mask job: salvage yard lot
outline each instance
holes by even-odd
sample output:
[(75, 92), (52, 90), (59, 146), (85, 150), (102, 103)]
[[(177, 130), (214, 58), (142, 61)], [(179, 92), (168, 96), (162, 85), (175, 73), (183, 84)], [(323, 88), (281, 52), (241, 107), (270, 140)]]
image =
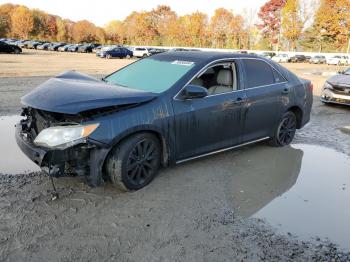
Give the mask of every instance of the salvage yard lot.
[[(33, 50), (24, 50), (23, 54), (18, 55), (8, 54), (1, 54), (0, 59), (0, 78), (3, 78), (0, 82), (0, 91), (2, 95), (0, 97), (0, 116), (12, 112), (17, 112), (20, 107), (19, 98), (49, 78), (68, 70), (74, 70), (99, 77), (105, 76), (126, 65), (136, 60), (134, 59), (103, 59), (95, 56), (95, 54), (57, 52)], [(290, 63), (284, 65), (300, 77), (310, 79), (314, 85), (314, 95), (319, 96), (321, 91), (322, 86), (327, 77), (319, 75), (323, 72), (327, 72), (334, 73), (345, 68), (336, 66), (303, 64), (294, 64)]]
[[(263, 143), (184, 164), (161, 171), (152, 184), (136, 192), (123, 193), (106, 184), (98, 188), (90, 188), (79, 178), (54, 179), (61, 198), (51, 202), (51, 181), (41, 173), (16, 174), (3, 170), (0, 162), (0, 261), (196, 261), (332, 261), (350, 261), (350, 254), (339, 253), (333, 244), (325, 241), (326, 236), (346, 252), (350, 251), (350, 233), (347, 220), (350, 216), (347, 206), (349, 195), (350, 178), (348, 172), (350, 168), (350, 135), (341, 131), (342, 127), (350, 125), (350, 108), (338, 106), (326, 106), (319, 102), (319, 95), (323, 84), (327, 77), (320, 74), (336, 72), (341, 69), (336, 66), (301, 64), (284, 64), (300, 77), (310, 79), (314, 85), (314, 104), (310, 123), (297, 133), (293, 146), (282, 148), (270, 148)], [(51, 77), (67, 70), (75, 70), (98, 77), (106, 75), (136, 60), (133, 59), (101, 59), (92, 54), (48, 52), (25, 49), (22, 55), (0, 55), (0, 125), (4, 121), (14, 124), (10, 116), (20, 113), (20, 97)], [(12, 139), (14, 134), (0, 127), (0, 154), (10, 154), (14, 148), (6, 148), (4, 141)], [(19, 166), (17, 159), (8, 158), (8, 165)], [(281, 214), (286, 214), (291, 220), (281, 218)], [(266, 224), (260, 218), (268, 218)]]

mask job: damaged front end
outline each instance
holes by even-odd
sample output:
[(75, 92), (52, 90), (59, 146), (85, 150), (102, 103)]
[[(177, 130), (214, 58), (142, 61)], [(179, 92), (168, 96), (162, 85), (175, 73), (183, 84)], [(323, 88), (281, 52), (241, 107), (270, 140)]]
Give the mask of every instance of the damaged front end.
[(95, 140), (89, 139), (89, 135), (97, 129), (99, 124), (95, 123), (87, 125), (83, 122), (87, 120), (81, 115), (70, 115), (59, 113), (54, 113), (28, 107), (24, 108), (21, 115), (25, 118), (16, 125), (16, 141), (21, 150), (48, 175), (57, 177), (69, 175), (77, 175), (86, 177), (90, 186), (98, 186), (102, 180), (102, 170), (103, 162), (108, 152), (107, 146)]

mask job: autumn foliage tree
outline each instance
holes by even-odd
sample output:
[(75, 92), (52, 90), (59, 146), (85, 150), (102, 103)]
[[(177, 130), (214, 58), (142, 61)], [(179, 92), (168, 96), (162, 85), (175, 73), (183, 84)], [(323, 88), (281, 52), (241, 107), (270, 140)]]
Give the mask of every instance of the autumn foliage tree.
[(250, 12), (244, 11), (240, 14), (224, 8), (217, 9), (211, 19), (204, 13), (198, 11), (180, 16), (168, 6), (160, 5), (148, 11), (132, 12), (123, 20), (113, 20), (101, 28), (86, 20), (76, 22), (36, 9), (29, 9), (24, 6), (9, 4), (0, 5), (0, 38), (7, 37), (79, 43), (84, 42), (97, 42), (105, 44), (138, 45), (149, 46), (153, 45), (174, 46), (227, 48), (238, 49), (280, 49), (316, 51), (346, 51), (350, 46), (350, 0), (268, 0), (258, 11), (259, 21), (256, 25), (256, 12), (252, 10)]
[(240, 33), (243, 29), (243, 19), (240, 15), (235, 16), (232, 12), (224, 8), (220, 8), (215, 11), (214, 15), (211, 19), (209, 27), (209, 33), (211, 37), (213, 47), (218, 47), (222, 48), (226, 46), (233, 47), (238, 47)]
[(27, 39), (28, 38), (31, 31), (33, 30), (34, 26), (34, 19), (31, 11), (27, 8), (23, 6), (20, 6), (13, 10), (11, 17), (11, 24), (12, 34), (14, 37), (18, 37), (23, 39)]
[(322, 0), (320, 6), (315, 15), (312, 31), (314, 38), (319, 40), (327, 44), (336, 48), (340, 48), (345, 47), (348, 40), (350, 36), (350, 0)]
[(14, 9), (16, 9), (16, 6), (12, 4), (4, 4), (0, 6), (0, 36), (5, 36), (10, 34), (11, 32), (11, 15)]
[(269, 43), (271, 48), (275, 47), (277, 49), (279, 48), (279, 44), (281, 31), (281, 24), (282, 10), (285, 4), (286, 0), (270, 0), (264, 4), (260, 9), (258, 13), (259, 19), (260, 17), (261, 23), (257, 25), (261, 31), (263, 36), (268, 39), (270, 43)]
[(298, 0), (287, 0), (282, 10), (282, 19), (281, 24), (282, 34), (287, 41), (288, 41), (290, 49), (294, 51), (296, 49), (296, 45), (297, 41), (301, 34), (303, 27), (302, 21), (301, 20), (299, 2)]
[(86, 20), (83, 20), (78, 22), (73, 25), (73, 39), (74, 41), (79, 43), (82, 42), (94, 42), (96, 39), (95, 30), (96, 32), (96, 26), (92, 23)]

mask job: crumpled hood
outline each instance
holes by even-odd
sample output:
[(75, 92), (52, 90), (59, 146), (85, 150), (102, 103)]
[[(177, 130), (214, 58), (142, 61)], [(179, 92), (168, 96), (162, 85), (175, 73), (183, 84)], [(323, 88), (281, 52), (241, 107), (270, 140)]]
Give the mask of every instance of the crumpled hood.
[(80, 73), (72, 71), (68, 71), (50, 79), (39, 86), (31, 92), (21, 98), (21, 103), (27, 106), (34, 108), (52, 112), (71, 114), (75, 114), (89, 110), (113, 106), (124, 105), (147, 102), (155, 98), (158, 94), (123, 87), (109, 84), (93, 77)]
[(346, 87), (350, 87), (350, 75), (338, 74), (340, 75), (336, 75), (327, 80), (330, 84), (334, 85), (338, 85)]

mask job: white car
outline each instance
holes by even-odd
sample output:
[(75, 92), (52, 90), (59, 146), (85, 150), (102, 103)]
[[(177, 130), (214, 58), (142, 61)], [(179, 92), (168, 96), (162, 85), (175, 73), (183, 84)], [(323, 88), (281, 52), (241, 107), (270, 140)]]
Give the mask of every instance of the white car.
[(136, 57), (146, 57), (150, 55), (149, 50), (147, 48), (143, 47), (136, 47), (132, 49), (133, 53), (133, 56)]
[(277, 54), (276, 56), (272, 57), (272, 60), (279, 63), (285, 63), (289, 62), (289, 58), (288, 54)]
[(337, 55), (332, 57), (328, 59), (327, 60), (327, 64), (330, 65), (345, 65), (349, 64), (349, 57), (347, 56), (343, 56)]
[(350, 65), (350, 57), (348, 56), (342, 56), (342, 61), (343, 59), (342, 64), (345, 65)]

